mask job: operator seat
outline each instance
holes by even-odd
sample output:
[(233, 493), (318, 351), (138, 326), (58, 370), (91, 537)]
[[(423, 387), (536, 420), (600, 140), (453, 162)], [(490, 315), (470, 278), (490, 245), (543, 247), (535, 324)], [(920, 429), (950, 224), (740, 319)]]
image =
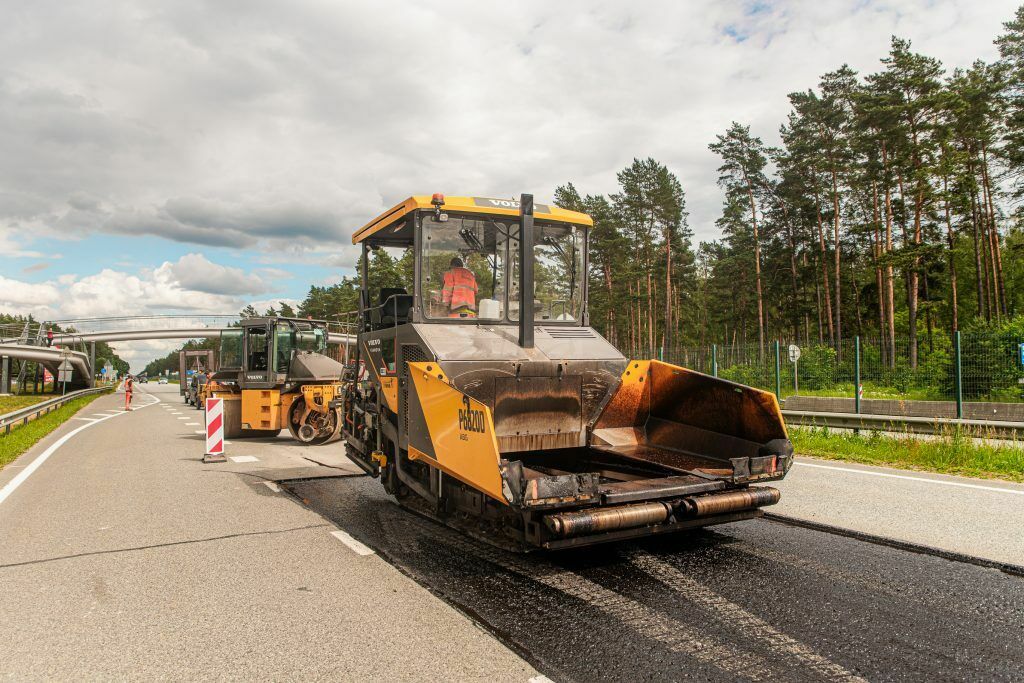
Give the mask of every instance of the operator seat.
[(375, 329), (408, 323), (409, 313), (413, 304), (413, 296), (408, 294), (406, 288), (381, 288), (379, 295), (379, 306), (372, 311), (371, 320)]

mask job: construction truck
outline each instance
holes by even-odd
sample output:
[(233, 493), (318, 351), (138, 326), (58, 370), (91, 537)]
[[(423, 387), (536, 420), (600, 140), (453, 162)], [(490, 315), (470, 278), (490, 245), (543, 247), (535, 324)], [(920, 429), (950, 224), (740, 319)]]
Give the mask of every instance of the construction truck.
[[(343, 409), (342, 433), (347, 456), (374, 477), (404, 506), (511, 550), (561, 549), (755, 518), (779, 499), (779, 490), (762, 484), (783, 478), (792, 464), (793, 450), (775, 395), (657, 360), (629, 360), (589, 325), (587, 308), (589, 215), (535, 203), (529, 194), (516, 200), (436, 195), (412, 196), (354, 232), (353, 243), (361, 246), (361, 286), (357, 343), (343, 376), (344, 394), (334, 403)], [(370, 251), (381, 248), (412, 250), (411, 288), (369, 289)]]
[(198, 398), (202, 402), (213, 397), (224, 399), (224, 429), (226, 438), (276, 436), (286, 425), (293, 437), (302, 443), (316, 445), (324, 443), (338, 434), (341, 422), (340, 409), (329, 405), (341, 391), (343, 364), (325, 355), (328, 337), (326, 321), (280, 317), (260, 317), (243, 319), (238, 327), (221, 331), (218, 370), (209, 377)]
[(200, 395), (209, 375), (215, 369), (215, 355), (213, 350), (208, 349), (179, 350), (179, 392), (187, 405), (192, 405), (198, 409), (201, 409)]

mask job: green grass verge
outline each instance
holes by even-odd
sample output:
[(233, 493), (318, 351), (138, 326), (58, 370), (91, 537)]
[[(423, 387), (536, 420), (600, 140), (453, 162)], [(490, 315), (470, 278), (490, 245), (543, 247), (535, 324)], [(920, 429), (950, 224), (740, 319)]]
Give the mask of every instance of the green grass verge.
[[(936, 388), (911, 388), (903, 389), (863, 382), (863, 399), (888, 399), (910, 401), (954, 401), (953, 397)], [(801, 386), (798, 393), (793, 391), (790, 378), (789, 385), (784, 381), (781, 387), (783, 399), (795, 395), (817, 397), (829, 397), (854, 398), (854, 383), (838, 383), (822, 389), (809, 389)], [(1018, 387), (985, 395), (970, 397), (970, 402), (999, 402), (1018, 403), (1024, 401), (1024, 395)], [(774, 391), (774, 386), (768, 388)]]
[(917, 435), (892, 435), (875, 432), (856, 433), (818, 428), (791, 427), (789, 431), (797, 454), (828, 459), (985, 478), (995, 478), (1024, 483), (1024, 442), (994, 442), (975, 439), (963, 432), (951, 432), (932, 437), (923, 438)]
[(70, 418), (81, 409), (99, 397), (110, 392), (102, 392), (75, 399), (61, 407), (25, 425), (13, 428), (9, 434), (0, 435), (0, 470)]
[(18, 395), (0, 396), (0, 415), (17, 410), (54, 397), (51, 395), (33, 395)]

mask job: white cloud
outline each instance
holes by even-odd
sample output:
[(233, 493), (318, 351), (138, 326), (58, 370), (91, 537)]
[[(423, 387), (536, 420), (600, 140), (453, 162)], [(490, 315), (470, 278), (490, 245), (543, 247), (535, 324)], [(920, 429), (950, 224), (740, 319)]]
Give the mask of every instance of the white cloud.
[[(67, 274), (42, 283), (30, 283), (0, 276), (0, 311), (32, 315), (41, 320), (67, 320), (88, 318), (165, 315), (169, 314), (182, 316), (174, 320), (141, 320), (128, 323), (116, 322), (77, 323), (77, 329), (122, 329), (126, 324), (132, 327), (159, 327), (202, 326), (206, 324), (223, 324), (223, 320), (205, 320), (201, 317), (236, 313), (247, 304), (253, 294), (269, 294), (274, 288), (266, 283), (261, 275), (272, 274), (281, 277), (287, 273), (263, 268), (260, 275), (211, 262), (200, 254), (189, 254), (174, 262), (165, 262), (156, 268), (131, 273), (107, 268), (88, 276)], [(134, 342), (119, 342), (114, 346), (136, 371), (154, 358), (165, 354), (181, 342), (155, 340)], [(283, 300), (296, 307), (299, 301), (281, 297), (254, 302), (261, 311)]]
[(0, 310), (25, 313), (30, 313), (38, 317), (53, 309), (61, 299), (59, 288), (50, 283), (34, 284), (20, 281), (0, 276)]
[(268, 289), (259, 275), (246, 273), (242, 269), (213, 263), (200, 254), (191, 253), (181, 257), (176, 263), (170, 264), (166, 263), (160, 268), (171, 274), (181, 288), (193, 290), (209, 294), (238, 296), (264, 293)]
[(913, 39), (915, 48), (956, 67), (996, 54), (991, 44), (1019, 0), (902, 0), (754, 2), (654, 2), (388, 3), (252, 2), (94, 3), (42, 0), (6, 13), (0, 32), (0, 241), (7, 229), (72, 238), (99, 231), (293, 255), (335, 244), (349, 265), (355, 255), (341, 249), (354, 228), (405, 194), (436, 191), (511, 196), (527, 190), (545, 198), (556, 185), (572, 179), (583, 192), (613, 191), (615, 173), (635, 157), (655, 156), (679, 174), (689, 197), (692, 223), (700, 238), (713, 236), (721, 195), (715, 184), (716, 160), (706, 146), (736, 118), (773, 143), (787, 109), (786, 93), (814, 86), (820, 74), (847, 62), (860, 71), (877, 69), (893, 33)]

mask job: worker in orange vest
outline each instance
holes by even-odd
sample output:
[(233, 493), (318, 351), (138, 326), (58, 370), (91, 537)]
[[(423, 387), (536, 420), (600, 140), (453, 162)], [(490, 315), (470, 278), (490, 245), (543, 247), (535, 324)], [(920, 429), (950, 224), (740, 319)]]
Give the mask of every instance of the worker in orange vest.
[(126, 377), (124, 384), (125, 398), (125, 410), (128, 411), (132, 410), (131, 405), (133, 394), (134, 379), (130, 373)]
[(477, 308), (476, 303), (476, 298), (478, 290), (475, 275), (472, 271), (464, 267), (463, 261), (457, 257), (453, 257), (450, 262), (450, 269), (443, 276), (442, 300), (449, 310), (448, 317), (456, 318), (463, 317), (475, 317)]

